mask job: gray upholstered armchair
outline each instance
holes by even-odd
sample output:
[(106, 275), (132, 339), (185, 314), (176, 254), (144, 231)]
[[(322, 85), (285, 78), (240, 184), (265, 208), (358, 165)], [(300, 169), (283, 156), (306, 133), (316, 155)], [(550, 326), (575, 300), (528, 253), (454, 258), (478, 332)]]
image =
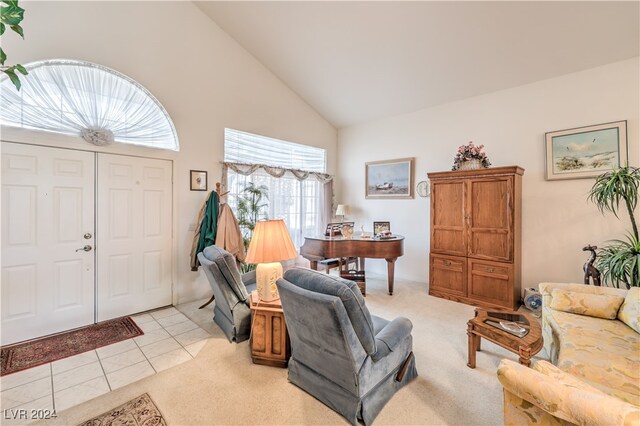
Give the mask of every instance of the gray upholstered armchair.
[(255, 271), (241, 275), (238, 269), (235, 257), (228, 252), (216, 246), (208, 246), (199, 254), (198, 258), (213, 290), (215, 298), (214, 321), (223, 331), (230, 341), (240, 342), (248, 339), (250, 335), (250, 320), (249, 293), (256, 289), (255, 278)]
[(407, 318), (399, 317), (390, 322), (381, 318), (370, 315), (356, 283), (306, 269), (297, 268), (287, 271), (277, 283), (291, 341), (292, 356), (289, 362), (289, 380), (345, 417), (355, 425), (360, 418), (366, 426), (371, 423), (397, 390), (418, 376), (412, 351), (411, 323)]

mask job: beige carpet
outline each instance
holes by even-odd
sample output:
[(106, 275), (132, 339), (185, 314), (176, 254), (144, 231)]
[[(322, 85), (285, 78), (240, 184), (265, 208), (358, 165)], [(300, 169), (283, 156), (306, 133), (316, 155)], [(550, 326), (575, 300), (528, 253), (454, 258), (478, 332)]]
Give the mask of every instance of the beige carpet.
[[(279, 424), (296, 425), (347, 424), (346, 420), (303, 391), (288, 382), (286, 369), (255, 365), (251, 361), (248, 343), (230, 344), (219, 329), (213, 328), (214, 335), (195, 359), (62, 412), (54, 419), (41, 423), (48, 425), (75, 425), (120, 405), (141, 394), (148, 393), (162, 413), (168, 425), (225, 425), (248, 424), (274, 425)], [(502, 390), (495, 373), (501, 357), (517, 360), (517, 356), (488, 342), (483, 342), (482, 352), (478, 353), (476, 370), (466, 367), (467, 353), (466, 321), (473, 316), (473, 307), (428, 296), (425, 285), (420, 283), (396, 281), (394, 296), (387, 296), (385, 280), (368, 278), (366, 303), (372, 313), (390, 319), (400, 315), (410, 318), (413, 323), (414, 350), (419, 377), (396, 394), (377, 417), (375, 425), (427, 425), (502, 425)]]

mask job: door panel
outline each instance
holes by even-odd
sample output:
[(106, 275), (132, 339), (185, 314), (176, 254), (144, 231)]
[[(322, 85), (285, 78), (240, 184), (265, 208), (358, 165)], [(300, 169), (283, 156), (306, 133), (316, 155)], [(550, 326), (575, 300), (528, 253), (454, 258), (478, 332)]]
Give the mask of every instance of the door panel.
[(492, 259), (508, 261), (512, 260), (512, 254), (513, 236), (511, 232), (513, 220), (513, 213), (511, 203), (513, 191), (513, 177), (501, 177), (488, 179), (473, 179), (468, 182), (469, 234), (468, 240), (469, 256), (488, 259)]
[(432, 182), (432, 192), (431, 213), (432, 229), (431, 252), (437, 252), (465, 256), (467, 255), (467, 245), (465, 233), (465, 186), (463, 181), (451, 180), (453, 181), (442, 181)]
[(130, 314), (171, 304), (171, 288), (172, 194), (171, 190), (172, 168), (170, 161), (105, 154), (98, 154), (98, 211), (97, 216), (99, 249), (97, 253), (98, 263), (98, 317), (99, 321)]
[[(2, 345), (8, 344), (91, 324), (94, 319), (94, 251), (75, 251), (85, 245), (94, 246), (94, 153), (2, 142), (2, 283), (1, 287), (2, 311)], [(89, 239), (82, 238), (85, 232), (93, 236)]]

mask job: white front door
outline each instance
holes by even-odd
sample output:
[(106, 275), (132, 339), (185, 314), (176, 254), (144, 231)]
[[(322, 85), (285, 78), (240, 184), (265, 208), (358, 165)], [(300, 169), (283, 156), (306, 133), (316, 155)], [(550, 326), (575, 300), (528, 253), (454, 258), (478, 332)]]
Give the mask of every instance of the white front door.
[(94, 323), (94, 168), (95, 154), (88, 152), (2, 142), (2, 236), (1, 327), (1, 343), (5, 345)]
[(104, 320), (171, 304), (172, 262), (172, 165), (171, 161), (98, 153), (97, 234), (98, 293), (97, 316), (99, 322)]

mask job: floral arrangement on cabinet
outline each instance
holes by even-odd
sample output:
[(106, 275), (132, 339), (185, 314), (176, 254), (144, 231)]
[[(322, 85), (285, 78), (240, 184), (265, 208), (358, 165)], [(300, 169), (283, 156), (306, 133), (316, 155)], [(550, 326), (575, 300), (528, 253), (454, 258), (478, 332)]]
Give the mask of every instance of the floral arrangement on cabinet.
[(453, 171), (458, 170), (470, 170), (483, 168), (488, 168), (491, 164), (484, 150), (484, 145), (474, 145), (471, 140), (467, 145), (461, 145), (458, 150), (454, 158), (454, 163), (452, 169)]

